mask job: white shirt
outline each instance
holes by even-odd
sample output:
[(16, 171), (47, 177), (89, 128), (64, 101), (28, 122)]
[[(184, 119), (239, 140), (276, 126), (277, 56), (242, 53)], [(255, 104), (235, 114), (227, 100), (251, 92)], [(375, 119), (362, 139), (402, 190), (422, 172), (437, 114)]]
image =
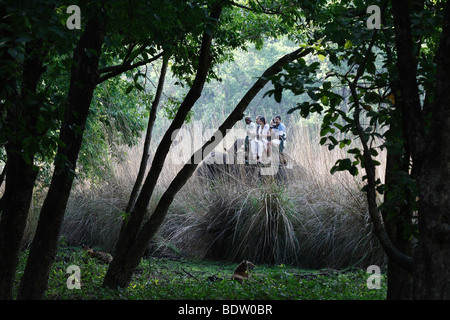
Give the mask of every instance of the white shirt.
[(250, 141), (256, 137), (257, 129), (256, 124), (253, 122), (251, 122), (247, 127), (247, 135), (249, 138)]
[(260, 139), (258, 139), (264, 142), (267, 142), (267, 137), (262, 137), (261, 135), (266, 135), (270, 133), (270, 126), (267, 124), (265, 124), (264, 127), (260, 126), (259, 125), (258, 132), (259, 136), (260, 135)]

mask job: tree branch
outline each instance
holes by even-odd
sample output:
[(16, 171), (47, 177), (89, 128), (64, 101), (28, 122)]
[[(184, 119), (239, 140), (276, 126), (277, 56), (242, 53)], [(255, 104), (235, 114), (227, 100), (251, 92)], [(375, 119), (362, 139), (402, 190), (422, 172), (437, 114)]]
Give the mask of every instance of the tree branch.
[(156, 114), (162, 93), (166, 76), (168, 64), (169, 59), (168, 55), (164, 56), (157, 88), (155, 96), (151, 106), (144, 145), (143, 152), (138, 174), (129, 199), (125, 212), (130, 212), (133, 210), (136, 199), (140, 190), (147, 166), (148, 160), (150, 156), (149, 150), (153, 127), (156, 118)]
[(105, 81), (122, 73), (147, 64), (152, 62), (158, 59), (162, 56), (163, 56), (164, 52), (161, 52), (155, 56), (150, 58), (146, 60), (143, 60), (134, 64), (132, 64), (129, 62), (125, 62), (124, 58), (124, 63), (120, 65), (107, 67), (99, 69), (98, 72), (99, 74), (106, 73), (108, 74), (102, 76), (98, 78), (97, 84), (99, 84)]
[[(369, 147), (365, 138), (366, 135), (360, 123), (360, 112), (361, 108), (356, 88), (359, 78), (363, 75), (369, 54), (372, 52), (372, 48), (375, 42), (378, 30), (375, 29), (368, 47), (363, 61), (358, 68), (355, 77), (351, 82), (347, 80), (354, 102), (354, 119), (359, 138), (362, 144), (363, 148), (364, 167), (366, 172), (368, 182), (367, 187), (367, 195), (369, 214), (374, 225), (374, 230), (382, 246), (390, 258), (391, 258), (400, 266), (412, 273), (413, 268), (413, 259), (396, 248), (389, 236), (386, 229), (376, 201), (376, 186), (375, 165), (371, 156)], [(383, 12), (386, 7), (387, 2), (386, 0), (383, 7)]]
[(397, 264), (410, 272), (413, 270), (413, 259), (397, 249), (391, 240), (385, 228), (383, 219), (378, 209), (378, 206), (376, 200), (376, 184), (375, 167), (367, 142), (364, 138), (365, 134), (359, 120), (360, 112), (360, 107), (358, 95), (354, 83), (348, 82), (354, 102), (355, 111), (354, 112), (354, 118), (359, 138), (363, 146), (364, 165), (368, 181), (367, 196), (369, 214), (374, 225), (374, 230), (383, 248), (391, 259), (392, 258)]
[[(136, 45), (137, 44), (131, 44), (127, 51), (127, 52), (123, 60), (124, 62), (127, 61), (132, 52)], [(131, 61), (130, 62), (131, 64)]]

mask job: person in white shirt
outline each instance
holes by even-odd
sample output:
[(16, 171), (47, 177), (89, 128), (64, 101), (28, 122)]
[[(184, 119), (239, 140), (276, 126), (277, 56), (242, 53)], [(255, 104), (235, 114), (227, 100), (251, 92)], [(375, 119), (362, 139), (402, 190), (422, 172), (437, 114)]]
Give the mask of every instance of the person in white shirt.
[(256, 120), (259, 125), (257, 129), (257, 133), (256, 137), (250, 144), (250, 148), (252, 153), (257, 155), (257, 162), (260, 162), (263, 156), (264, 151), (266, 156), (267, 154), (268, 142), (267, 138), (270, 134), (270, 128), (268, 124), (266, 124), (266, 121), (264, 117), (260, 116)]

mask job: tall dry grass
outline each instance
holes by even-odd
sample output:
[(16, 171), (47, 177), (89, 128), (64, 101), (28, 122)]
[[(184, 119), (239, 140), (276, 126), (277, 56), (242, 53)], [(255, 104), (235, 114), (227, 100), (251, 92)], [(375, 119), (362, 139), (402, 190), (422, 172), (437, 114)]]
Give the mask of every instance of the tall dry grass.
[[(341, 172), (331, 175), (329, 171), (336, 160), (346, 155), (343, 150), (336, 149), (331, 152), (318, 144), (317, 130), (302, 121), (288, 127), (288, 140), (286, 151), (296, 163), (287, 182), (264, 180), (241, 179), (225, 175), (215, 180), (207, 180), (195, 174), (179, 192), (158, 235), (151, 248), (175, 248), (181, 255), (235, 261), (248, 259), (257, 263), (286, 263), (311, 268), (340, 268), (384, 263), (384, 255), (377, 240), (372, 232), (372, 227), (368, 214), (365, 196), (360, 190), (362, 186), (358, 179)], [(112, 252), (120, 227), (123, 212), (135, 179), (141, 156), (141, 145), (127, 150), (127, 160), (115, 164), (113, 177), (99, 184), (93, 185), (86, 181), (77, 183), (70, 198), (61, 234), (65, 236), (67, 242), (73, 245), (88, 243)], [(165, 164), (155, 195), (150, 203), (150, 210), (155, 206), (162, 193), (181, 167), (176, 158), (169, 156)], [(194, 128), (187, 126), (191, 133), (196, 135)]]

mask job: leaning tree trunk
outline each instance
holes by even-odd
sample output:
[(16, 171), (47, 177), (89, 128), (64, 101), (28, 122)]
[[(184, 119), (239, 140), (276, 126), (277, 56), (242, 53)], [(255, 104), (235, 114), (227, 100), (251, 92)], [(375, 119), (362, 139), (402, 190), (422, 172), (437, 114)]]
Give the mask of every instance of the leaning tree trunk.
[[(165, 218), (169, 208), (179, 190), (181, 189), (194, 172), (198, 164), (198, 159), (202, 159), (206, 149), (211, 149), (218, 145), (218, 139), (212, 138), (193, 154), (191, 158), (178, 173), (162, 196), (155, 209), (147, 222), (143, 225), (142, 229), (133, 236), (133, 239), (125, 255), (115, 262), (116, 256), (109, 268), (103, 285), (112, 288), (128, 286), (134, 270), (138, 265), (146, 248), (151, 240), (159, 229)], [(281, 71), (283, 67), (287, 62), (292, 61), (308, 54), (312, 50), (306, 49), (300, 49), (282, 57), (277, 62), (267, 69), (241, 100), (233, 111), (222, 124), (219, 128), (220, 135), (214, 134), (213, 137), (218, 136), (225, 137), (227, 129), (232, 128), (235, 123), (243, 118), (243, 113), (247, 107), (259, 91), (267, 84), (269, 77), (274, 75)]]
[(74, 63), (71, 70), (71, 77), (63, 123), (61, 128), (60, 137), (61, 142), (55, 160), (55, 167), (50, 187), (42, 207), (35, 235), (33, 240), (24, 274), (19, 289), (18, 299), (41, 299), (47, 284), (50, 269), (56, 253), (58, 236), (63, 219), (67, 203), (75, 174), (75, 168), (80, 148), (82, 143), (83, 133), (91, 102), (98, 78), (97, 72), (104, 32), (104, 24), (98, 16), (89, 21), (74, 51), (73, 59)]

